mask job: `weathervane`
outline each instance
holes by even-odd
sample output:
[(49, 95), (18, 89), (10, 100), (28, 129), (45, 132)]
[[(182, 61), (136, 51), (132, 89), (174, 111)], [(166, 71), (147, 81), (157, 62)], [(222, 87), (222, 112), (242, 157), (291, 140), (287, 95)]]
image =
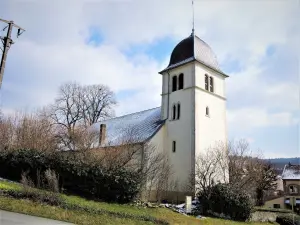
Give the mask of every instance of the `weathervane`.
[(195, 32), (194, 25), (195, 16), (194, 9), (194, 0), (192, 0), (192, 9), (193, 13), (192, 24), (192, 35), (194, 35), (194, 30)]

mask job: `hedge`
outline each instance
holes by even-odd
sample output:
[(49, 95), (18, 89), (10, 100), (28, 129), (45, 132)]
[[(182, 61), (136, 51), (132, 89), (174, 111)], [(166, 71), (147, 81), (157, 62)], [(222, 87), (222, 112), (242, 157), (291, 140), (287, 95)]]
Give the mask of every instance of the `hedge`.
[(132, 201), (139, 192), (140, 176), (139, 172), (125, 170), (124, 168), (108, 171), (102, 167), (99, 163), (88, 160), (84, 160), (79, 154), (71, 153), (54, 152), (50, 153), (29, 149), (19, 149), (21, 150), (5, 151), (0, 151), (0, 177), (6, 178), (15, 181), (20, 181), (22, 172), (28, 171), (28, 176), (37, 184), (37, 172), (43, 173), (48, 169), (54, 170), (59, 176), (59, 184), (61, 188), (63, 188), (65, 193), (76, 194), (87, 198), (98, 199), (109, 202), (115, 202), (124, 203)]
[(269, 208), (255, 207), (253, 210), (253, 212), (258, 211), (268, 212), (283, 213), (292, 213), (292, 210), (287, 209), (275, 208)]
[(280, 214), (282, 215), (278, 215), (276, 221), (278, 223), (281, 225), (300, 225), (300, 216), (291, 214)]
[(234, 220), (241, 221), (245, 221), (249, 219), (251, 215), (251, 212), (253, 208), (252, 206), (250, 197), (245, 193), (240, 190), (226, 184), (217, 184), (209, 189), (209, 194), (200, 192), (198, 197), (202, 207), (203, 213), (218, 217)]

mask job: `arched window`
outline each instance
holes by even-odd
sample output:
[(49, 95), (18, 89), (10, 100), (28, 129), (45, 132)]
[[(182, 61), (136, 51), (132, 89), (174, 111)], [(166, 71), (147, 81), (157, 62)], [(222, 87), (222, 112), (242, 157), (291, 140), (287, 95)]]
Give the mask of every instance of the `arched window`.
[(172, 152), (175, 153), (176, 151), (176, 141), (172, 141)]
[(182, 72), (179, 76), (179, 89), (178, 87), (179, 91), (181, 89), (183, 89), (184, 85), (184, 75)]
[(177, 76), (173, 76), (172, 81), (172, 92), (176, 91), (177, 87)]
[(179, 102), (177, 105), (177, 119), (180, 119), (180, 113), (181, 107)]
[(208, 76), (209, 75), (205, 74), (205, 90), (209, 91), (207, 90), (209, 90), (209, 84), (208, 86), (209, 79), (208, 81)]
[(206, 116), (209, 116), (209, 107), (206, 107)]
[(172, 115), (172, 119), (175, 120), (176, 118), (176, 105), (173, 105)]
[(295, 185), (291, 185), (290, 184), (289, 189), (290, 194), (294, 193), (298, 193), (297, 186)]
[(214, 82), (213, 77), (211, 77), (209, 78), (210, 88), (210, 92), (214, 92)]

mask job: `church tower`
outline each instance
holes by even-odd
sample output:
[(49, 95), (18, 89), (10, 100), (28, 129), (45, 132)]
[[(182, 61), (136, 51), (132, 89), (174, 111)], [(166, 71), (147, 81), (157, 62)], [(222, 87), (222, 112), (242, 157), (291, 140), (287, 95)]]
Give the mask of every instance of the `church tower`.
[(174, 178), (177, 182), (179, 191), (183, 192), (187, 190), (185, 186), (190, 181), (190, 176), (195, 170), (195, 164), (197, 156), (202, 152), (206, 151), (213, 146), (219, 141), (226, 142), (227, 138), (226, 117), (225, 79), (229, 76), (221, 71), (215, 55), (209, 45), (198, 37), (193, 32), (190, 36), (178, 43), (172, 52), (169, 64), (165, 69), (159, 72), (162, 76), (162, 96), (161, 119), (165, 121), (165, 134), (164, 149), (168, 153), (170, 161), (173, 167)]

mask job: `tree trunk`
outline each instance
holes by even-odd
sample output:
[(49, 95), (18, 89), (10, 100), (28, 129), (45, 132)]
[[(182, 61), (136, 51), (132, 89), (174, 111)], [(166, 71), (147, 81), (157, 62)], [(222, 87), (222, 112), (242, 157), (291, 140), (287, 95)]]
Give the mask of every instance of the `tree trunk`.
[(263, 206), (264, 204), (264, 193), (262, 189), (258, 188), (256, 190), (256, 205), (259, 206)]

